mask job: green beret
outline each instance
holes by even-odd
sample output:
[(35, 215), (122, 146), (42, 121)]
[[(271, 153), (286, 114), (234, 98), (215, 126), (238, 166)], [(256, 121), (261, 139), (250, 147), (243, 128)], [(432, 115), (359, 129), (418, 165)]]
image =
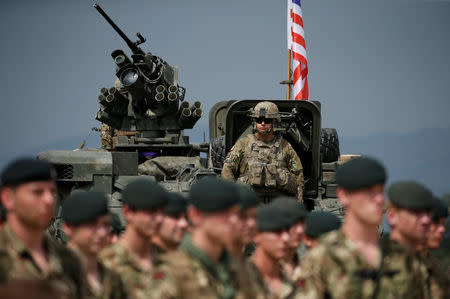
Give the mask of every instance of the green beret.
[(162, 208), (167, 204), (168, 198), (168, 192), (161, 186), (156, 182), (147, 178), (142, 177), (134, 180), (127, 184), (127, 185), (122, 192), (122, 200), (124, 204), (128, 206), (133, 210), (149, 210), (153, 209)]
[(432, 214), (431, 217), (433, 222), (436, 222), (443, 218), (447, 218), (448, 214), (448, 209), (444, 202), (440, 199), (439, 198), (435, 198), (435, 204), (432, 210)]
[(61, 215), (63, 220), (67, 223), (73, 225), (77, 225), (89, 222), (94, 221), (99, 217), (108, 214), (108, 201), (105, 195), (101, 193), (97, 192), (89, 191), (76, 191), (71, 194), (67, 199), (63, 201)]
[(257, 212), (257, 224), (259, 232), (278, 232), (284, 229), (288, 228), (292, 225), (293, 221), (292, 219), (286, 211), (271, 203), (258, 207)]
[(175, 216), (186, 212), (187, 205), (187, 201), (185, 197), (184, 197), (179, 193), (174, 192), (170, 192), (169, 195), (168, 202), (164, 209), (164, 214), (168, 215), (172, 215)]
[(307, 216), (308, 212), (302, 203), (298, 202), (297, 198), (291, 197), (283, 196), (275, 199), (272, 203), (287, 213), (294, 223), (304, 219)]
[(341, 165), (338, 169), (336, 173), (336, 181), (339, 186), (347, 190), (351, 191), (373, 186), (379, 184), (385, 184), (387, 176), (384, 166), (378, 161), (372, 158), (363, 157), (353, 159)]
[(442, 200), (447, 207), (450, 207), (450, 193), (447, 193), (442, 195)]
[(306, 219), (306, 226), (305, 233), (308, 237), (317, 238), (321, 236), (321, 235), (330, 231), (339, 229), (341, 225), (341, 220), (335, 215), (329, 212), (323, 211), (314, 211), (309, 213)]
[(118, 234), (120, 234), (124, 229), (124, 227), (122, 225), (122, 223), (118, 214), (116, 213), (111, 212), (110, 214), (111, 216), (111, 233)]
[(1, 175), (1, 182), (2, 186), (15, 186), (24, 183), (39, 181), (48, 181), (55, 180), (56, 176), (55, 172), (52, 167), (48, 162), (42, 160), (38, 160), (30, 158), (23, 158), (14, 161), (7, 165), (4, 169)]
[(200, 180), (191, 187), (189, 198), (190, 196), (190, 203), (199, 210), (206, 212), (217, 212), (225, 210), (234, 205), (239, 204), (240, 198), (239, 190), (236, 184), (219, 178), (211, 177), (207, 177)]
[(250, 208), (258, 206), (260, 201), (255, 191), (246, 185), (238, 184), (237, 185), (239, 189), (241, 201), (241, 211), (244, 211)]
[(395, 183), (391, 185), (388, 191), (388, 198), (391, 203), (395, 206), (399, 208), (403, 208), (409, 210), (432, 210), (435, 203), (433, 195), (430, 190), (421, 184), (417, 182), (411, 181), (401, 181)]

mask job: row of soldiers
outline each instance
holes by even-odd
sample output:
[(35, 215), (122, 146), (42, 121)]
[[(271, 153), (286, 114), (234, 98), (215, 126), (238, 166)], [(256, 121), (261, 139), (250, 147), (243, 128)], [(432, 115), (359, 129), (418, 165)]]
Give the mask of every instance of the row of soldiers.
[[(63, 228), (68, 238), (67, 246), (56, 243), (45, 232), (52, 219), (57, 201), (54, 172), (47, 162), (31, 159), (17, 160), (8, 165), (1, 174), (2, 185), (0, 195), (6, 214), (6, 222), (0, 230), (0, 298), (270, 298), (449, 298), (449, 273), (439, 261), (433, 260), (429, 250), (438, 247), (443, 235), (443, 222), (448, 215), (448, 208), (424, 186), (416, 182), (396, 182), (389, 189), (386, 209), (385, 192), (386, 173), (382, 164), (372, 158), (357, 158), (340, 166), (336, 175), (338, 186), (337, 194), (346, 211), (344, 222), (330, 213), (315, 211), (309, 213), (295, 197), (280, 197), (263, 206), (254, 191), (242, 185), (216, 178), (204, 178), (192, 186), (187, 200), (177, 193), (169, 193), (157, 183), (145, 178), (139, 178), (129, 183), (122, 192), (122, 210), (127, 226), (117, 241), (111, 244), (111, 220), (106, 195), (91, 191), (74, 191), (62, 204)], [(381, 239), (378, 230), (385, 212), (392, 231)], [(297, 250), (303, 243), (307, 248), (306, 256), (301, 256)]]

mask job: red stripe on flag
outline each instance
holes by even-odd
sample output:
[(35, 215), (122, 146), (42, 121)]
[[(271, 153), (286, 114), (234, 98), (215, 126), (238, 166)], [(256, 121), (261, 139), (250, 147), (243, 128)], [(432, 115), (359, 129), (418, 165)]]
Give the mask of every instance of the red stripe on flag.
[(305, 48), (306, 48), (305, 40), (303, 36), (299, 34), (292, 31), (291, 33), (293, 38), (293, 42), (297, 43), (301, 45)]
[(305, 57), (300, 54), (296, 53), (298, 52), (293, 52), (293, 59), (298, 61), (306, 65), (307, 65), (307, 61)]
[(303, 26), (303, 20), (301, 16), (295, 13), (291, 10), (291, 18), (293, 22), (294, 23), (295, 23), (301, 26), (302, 28)]

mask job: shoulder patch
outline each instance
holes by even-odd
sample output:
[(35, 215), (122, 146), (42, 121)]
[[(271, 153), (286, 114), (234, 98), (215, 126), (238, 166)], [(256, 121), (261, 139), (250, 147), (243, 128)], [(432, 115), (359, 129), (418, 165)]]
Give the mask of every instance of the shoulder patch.
[(305, 280), (303, 279), (299, 279), (299, 280), (295, 282), (296, 287), (301, 288), (303, 288), (305, 285)]
[(158, 271), (153, 274), (153, 279), (155, 280), (159, 280), (164, 278), (165, 277), (165, 273), (161, 271)]

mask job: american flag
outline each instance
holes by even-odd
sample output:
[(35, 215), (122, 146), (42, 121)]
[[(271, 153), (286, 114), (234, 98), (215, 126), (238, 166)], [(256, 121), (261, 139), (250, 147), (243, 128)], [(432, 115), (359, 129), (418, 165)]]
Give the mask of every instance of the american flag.
[(307, 76), (308, 72), (307, 59), (302, 15), (301, 4), (300, 0), (288, 0), (288, 15), (287, 19), (288, 31), (288, 49), (292, 50), (293, 58), (292, 68), (293, 70), (294, 99), (299, 100), (303, 99), (307, 101), (309, 97)]

